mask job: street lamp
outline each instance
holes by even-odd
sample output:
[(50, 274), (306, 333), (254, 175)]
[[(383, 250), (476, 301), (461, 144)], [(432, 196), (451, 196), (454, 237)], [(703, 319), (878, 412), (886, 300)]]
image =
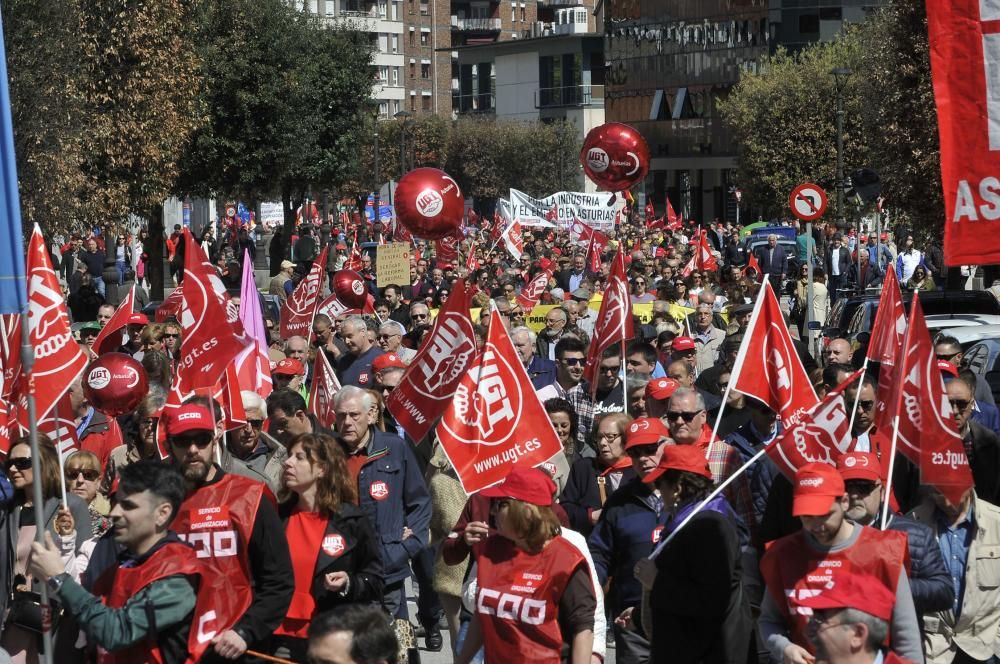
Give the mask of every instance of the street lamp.
[(837, 155), (836, 180), (837, 222), (838, 230), (843, 231), (846, 227), (846, 221), (844, 215), (843, 199), (844, 187), (843, 142), (843, 120), (844, 116), (843, 101), (843, 92), (847, 77), (851, 74), (851, 70), (846, 68), (833, 68), (830, 73), (835, 77), (836, 103)]

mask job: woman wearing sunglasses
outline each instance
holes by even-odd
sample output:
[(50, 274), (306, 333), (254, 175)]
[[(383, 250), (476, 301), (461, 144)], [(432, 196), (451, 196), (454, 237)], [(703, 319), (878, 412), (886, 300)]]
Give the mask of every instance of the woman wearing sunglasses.
[(102, 481), (100, 463), (96, 455), (88, 451), (80, 450), (69, 455), (64, 462), (64, 473), (67, 489), (71, 493), (76, 495), (88, 505), (92, 535), (96, 538), (103, 536), (111, 527), (111, 520), (107, 517), (111, 507), (107, 499), (99, 491)]
[(90, 518), (85, 502), (73, 493), (67, 494), (68, 510), (61, 509), (61, 488), (58, 454), (51, 440), (39, 433), (39, 458), (41, 477), (35, 478), (32, 468), (32, 452), (27, 436), (16, 440), (10, 448), (5, 466), (6, 472), (14, 488), (14, 495), (7, 508), (7, 513), (0, 530), (0, 549), (3, 559), (0, 569), (0, 615), (6, 616), (0, 645), (10, 654), (14, 662), (37, 662), (40, 646), (40, 629), (38, 603), (39, 581), (32, 579), (27, 569), (28, 557), (38, 528), (32, 503), (34, 482), (40, 482), (43, 496), (43, 521), (41, 525), (61, 548), (68, 573), (77, 575), (76, 557), (91, 537)]

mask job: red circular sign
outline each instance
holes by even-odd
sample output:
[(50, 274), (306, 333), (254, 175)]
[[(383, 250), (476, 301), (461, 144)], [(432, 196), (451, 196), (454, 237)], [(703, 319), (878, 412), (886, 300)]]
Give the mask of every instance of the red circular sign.
[(817, 185), (810, 183), (805, 183), (796, 187), (792, 192), (789, 199), (789, 203), (792, 213), (802, 221), (813, 221), (821, 217), (827, 209), (828, 201), (825, 191)]

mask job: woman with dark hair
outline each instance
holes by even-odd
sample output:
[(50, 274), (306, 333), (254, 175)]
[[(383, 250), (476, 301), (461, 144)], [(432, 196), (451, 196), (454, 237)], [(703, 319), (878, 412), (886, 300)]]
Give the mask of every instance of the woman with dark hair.
[(919, 290), (932, 291), (936, 289), (936, 285), (933, 278), (927, 269), (923, 264), (919, 264), (913, 271), (911, 278), (906, 282), (905, 287), (911, 290)]
[(575, 408), (565, 399), (556, 397), (547, 400), (543, 405), (558, 436), (568, 463), (573, 464), (577, 456), (577, 448), (578, 420)]
[(383, 586), (383, 568), (376, 536), (364, 512), (356, 504), (356, 483), (350, 475), (341, 446), (330, 436), (319, 434), (300, 434), (290, 441), (281, 481), (279, 513), (283, 520), (293, 566), (295, 591), (285, 619), (275, 632), (271, 650), (275, 656), (305, 662), (308, 626), (315, 615), (341, 605), (376, 602), (381, 598)]
[[(651, 635), (650, 661), (677, 664), (742, 664), (748, 660), (753, 626), (748, 603), (742, 590), (741, 545), (736, 525), (736, 515), (721, 494), (710, 501), (668, 542), (653, 560), (643, 559), (636, 565), (635, 575), (645, 590), (642, 617), (644, 630)], [(643, 481), (656, 485), (669, 518), (660, 536), (667, 539), (713, 490), (712, 476), (703, 450), (694, 445), (665, 445), (657, 467), (646, 475)]]
[(593, 444), (597, 457), (582, 457), (573, 462), (560, 498), (560, 503), (569, 515), (571, 527), (585, 536), (589, 535), (600, 515), (607, 498), (622, 484), (635, 477), (630, 458), (624, 453), (625, 435), (633, 418), (623, 413), (611, 413), (603, 416), (597, 421)]
[[(561, 526), (552, 508), (555, 485), (544, 471), (517, 464), (503, 482), (480, 492), (480, 496), (493, 499), (491, 508), (496, 524), (496, 536), (483, 539), (477, 562), (477, 585), (476, 610), (456, 663), (468, 664), (482, 646), (486, 662), (531, 662), (541, 664), (560, 664), (564, 645), (569, 647), (568, 663), (589, 664), (592, 658), (597, 597), (587, 562), (582, 553), (561, 534)], [(513, 619), (504, 615), (508, 610), (530, 619)]]
[(32, 467), (32, 450), (27, 436), (16, 440), (10, 448), (6, 462), (6, 471), (14, 489), (14, 495), (7, 507), (7, 513), (0, 530), (0, 550), (4, 556), (0, 571), (3, 586), (0, 590), (0, 616), (6, 616), (0, 643), (16, 663), (38, 661), (41, 625), (37, 624), (39, 581), (32, 578), (28, 570), (28, 559), (38, 526), (33, 505), (33, 488), (36, 481), (41, 483), (43, 501), (43, 527), (60, 546), (67, 572), (76, 575), (75, 558), (92, 535), (90, 517), (86, 503), (72, 492), (66, 496), (68, 509), (61, 509), (61, 485), (58, 452), (49, 438), (39, 433), (38, 450), (42, 477), (34, 478)]
[(169, 392), (171, 385), (171, 370), (170, 361), (165, 352), (161, 350), (145, 350), (141, 362), (141, 363), (147, 374), (148, 382), (150, 386), (159, 386), (165, 392)]

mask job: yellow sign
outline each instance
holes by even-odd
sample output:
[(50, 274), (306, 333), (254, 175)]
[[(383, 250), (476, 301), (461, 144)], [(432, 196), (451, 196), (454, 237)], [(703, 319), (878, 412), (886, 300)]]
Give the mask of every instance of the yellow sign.
[(410, 243), (390, 243), (377, 247), (376, 267), (377, 287), (383, 288), (389, 285), (403, 285), (409, 283), (410, 253)]
[(532, 330), (537, 333), (544, 329), (546, 317), (549, 312), (560, 305), (538, 305), (533, 308), (530, 313), (525, 316), (525, 325)]

